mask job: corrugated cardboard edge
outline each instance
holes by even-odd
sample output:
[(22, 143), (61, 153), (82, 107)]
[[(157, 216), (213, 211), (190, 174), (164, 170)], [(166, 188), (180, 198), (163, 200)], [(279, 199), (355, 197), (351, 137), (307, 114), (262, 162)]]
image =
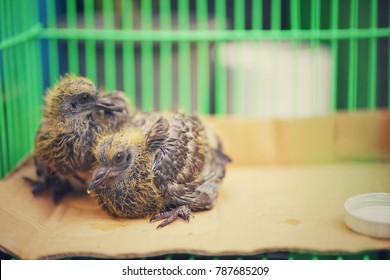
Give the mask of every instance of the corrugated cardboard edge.
[[(252, 256), (261, 254), (281, 252), (293, 252), (307, 254), (311, 254), (321, 256), (336, 255), (340, 255), (357, 254), (355, 253), (363, 254), (371, 251), (339, 251), (335, 250), (323, 251), (315, 251), (308, 249), (296, 247), (286, 248), (282, 247), (278, 248), (273, 247), (271, 248), (265, 248), (261, 250), (245, 251), (247, 252), (237, 251), (226, 251), (214, 253), (203, 250), (182, 250), (178, 249), (174, 250), (167, 250), (157, 251), (151, 252), (147, 254), (120, 254), (116, 255), (93, 253), (82, 253), (72, 252), (65, 254), (60, 254), (43, 256), (37, 259), (46, 260), (57, 260), (67, 258), (81, 258), (79, 257), (102, 259), (140, 259), (144, 258), (161, 256), (173, 254), (188, 255), (195, 255), (209, 257), (241, 256)], [(8, 252), (9, 256), (13, 253)], [(0, 247), (1, 251), (3, 249)], [(17, 258), (19, 256), (14, 256)]]

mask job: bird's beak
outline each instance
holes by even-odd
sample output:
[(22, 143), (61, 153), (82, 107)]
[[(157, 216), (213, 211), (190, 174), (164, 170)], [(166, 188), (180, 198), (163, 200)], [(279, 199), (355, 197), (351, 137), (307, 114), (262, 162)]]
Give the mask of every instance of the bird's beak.
[(98, 97), (98, 98), (96, 102), (96, 106), (101, 109), (113, 111), (117, 111), (122, 112), (124, 109), (124, 107), (119, 105), (117, 105), (112, 102), (107, 98), (103, 97)]
[(87, 189), (87, 193), (89, 194), (106, 179), (109, 174), (110, 174), (111, 168), (104, 167), (100, 167), (96, 169), (95, 169), (92, 175), (92, 179), (90, 184)]

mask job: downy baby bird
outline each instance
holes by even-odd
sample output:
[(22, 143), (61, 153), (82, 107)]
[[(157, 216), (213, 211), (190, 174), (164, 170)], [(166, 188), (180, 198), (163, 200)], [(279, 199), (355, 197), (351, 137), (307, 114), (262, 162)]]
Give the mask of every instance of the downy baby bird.
[(115, 217), (134, 218), (140, 218), (152, 215), (151, 221), (163, 220), (157, 228), (164, 227), (179, 217), (189, 222), (192, 211), (211, 209), (217, 201), (219, 185), (225, 174), (225, 166), (231, 159), (224, 154), (220, 140), (215, 133), (202, 122), (198, 117), (179, 113), (155, 113), (139, 113), (132, 117), (129, 127), (114, 134), (109, 134), (101, 137), (95, 149), (95, 155), (100, 166), (94, 170), (91, 183), (86, 191), (97, 199), (99, 205), (109, 214)]
[(93, 153), (93, 149), (98, 135), (105, 133), (116, 132), (128, 122), (130, 113), (125, 96), (122, 92), (100, 93), (89, 79), (68, 74), (63, 77), (47, 92), (44, 103), (43, 118), (35, 139), (35, 151), (34, 160), (38, 179), (23, 178), (33, 186), (32, 193), (36, 195), (47, 189), (51, 190), (54, 202), (58, 203), (65, 194), (76, 189), (86, 190), (91, 171), (96, 163), (96, 159)]

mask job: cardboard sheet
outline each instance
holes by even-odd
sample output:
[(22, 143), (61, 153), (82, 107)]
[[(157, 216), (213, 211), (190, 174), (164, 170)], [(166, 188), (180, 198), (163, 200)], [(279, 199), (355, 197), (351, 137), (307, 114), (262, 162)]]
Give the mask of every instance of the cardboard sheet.
[[(229, 167), (221, 188), (219, 200), (216, 207), (209, 211), (197, 212), (189, 224), (179, 220), (164, 228), (156, 230), (157, 223), (149, 223), (147, 219), (115, 219), (106, 215), (92, 198), (84, 196), (69, 196), (57, 206), (53, 205), (49, 195), (33, 197), (29, 186), (22, 181), (21, 176), (32, 176), (35, 172), (30, 160), (0, 182), (0, 248), (9, 253), (23, 259), (58, 258), (66, 256), (90, 256), (112, 258), (150, 256), (177, 252), (210, 255), (237, 255), (279, 250), (304, 250), (322, 253), (333, 252), (358, 252), (368, 250), (390, 249), (390, 240), (375, 239), (358, 234), (347, 228), (343, 222), (344, 211), (343, 204), (348, 197), (365, 192), (390, 192), (390, 165), (382, 161), (388, 158), (389, 117), (387, 112), (347, 115), (340, 114), (322, 118), (292, 121), (261, 121), (230, 118), (210, 120), (226, 141), (226, 148), (235, 161)], [(351, 162), (344, 159), (370, 159), (370, 162)]]

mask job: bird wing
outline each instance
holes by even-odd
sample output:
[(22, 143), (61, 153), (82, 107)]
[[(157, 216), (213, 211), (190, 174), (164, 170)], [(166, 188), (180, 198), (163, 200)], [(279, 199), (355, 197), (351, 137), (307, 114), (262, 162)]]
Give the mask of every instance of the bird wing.
[(161, 189), (169, 205), (175, 206), (180, 205), (189, 205), (193, 210), (197, 210), (211, 208), (216, 200), (218, 185), (224, 174), (224, 167), (226, 163), (223, 157), (218, 157), (216, 150), (210, 147), (204, 125), (196, 116), (192, 116), (181, 114), (174, 114), (170, 116), (161, 116), (151, 127), (146, 136), (148, 146), (150, 150), (155, 156), (153, 167), (155, 185)]
[(217, 147), (209, 147), (209, 151), (208, 151), (205, 164), (201, 174), (198, 179), (191, 183), (189, 189), (193, 191), (189, 192), (186, 192), (182, 198), (181, 196), (181, 200), (186, 202), (193, 211), (208, 209), (212, 208), (215, 204), (217, 200), (218, 196), (218, 191), (220, 183), (225, 175), (225, 167), (227, 163), (231, 161), (231, 159), (223, 153), (219, 138), (217, 140), (219, 143)]
[(103, 92), (102, 95), (115, 105), (121, 106), (125, 110), (121, 111), (101, 110), (94, 113), (94, 118), (95, 116), (97, 122), (107, 126), (107, 130), (110, 132), (115, 132), (122, 128), (129, 120), (130, 116), (134, 113), (135, 109), (129, 106), (128, 100), (126, 96), (123, 92), (119, 91), (115, 91), (111, 92)]

